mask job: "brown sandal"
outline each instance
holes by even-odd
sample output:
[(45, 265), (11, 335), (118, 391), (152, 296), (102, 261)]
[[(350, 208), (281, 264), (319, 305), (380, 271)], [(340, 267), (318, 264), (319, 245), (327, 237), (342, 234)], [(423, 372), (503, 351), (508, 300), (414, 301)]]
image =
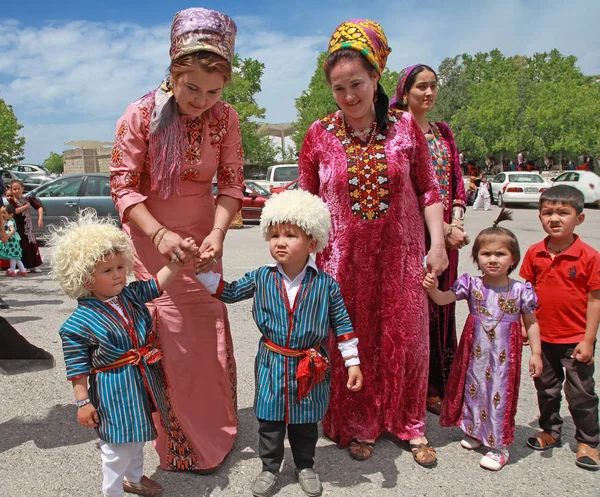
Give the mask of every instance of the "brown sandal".
[(162, 486), (158, 483), (143, 475), (140, 482), (140, 487), (136, 486), (125, 480), (123, 482), (123, 487), (124, 491), (130, 493), (148, 497), (156, 497), (162, 495), (164, 490)]
[(561, 446), (562, 444), (560, 437), (556, 438), (544, 431), (541, 431), (533, 437), (528, 438), (527, 445), (535, 450), (542, 451), (550, 449)]
[(374, 444), (369, 442), (364, 441), (360, 441), (353, 439), (349, 445), (349, 450), (351, 457), (357, 460), (362, 461), (366, 460), (373, 454), (374, 450)]
[(424, 467), (431, 467), (437, 464), (437, 460), (436, 449), (428, 444), (422, 443), (416, 444), (410, 443), (409, 445), (415, 461), (420, 465)]
[(432, 397), (427, 397), (426, 402), (426, 410), (434, 414), (439, 416), (441, 413), (442, 404), (442, 400), (441, 397), (437, 396), (430, 396)]
[(600, 468), (599, 457), (598, 449), (583, 443), (578, 443), (578, 450), (576, 456), (576, 465), (582, 468), (590, 470), (596, 471)]

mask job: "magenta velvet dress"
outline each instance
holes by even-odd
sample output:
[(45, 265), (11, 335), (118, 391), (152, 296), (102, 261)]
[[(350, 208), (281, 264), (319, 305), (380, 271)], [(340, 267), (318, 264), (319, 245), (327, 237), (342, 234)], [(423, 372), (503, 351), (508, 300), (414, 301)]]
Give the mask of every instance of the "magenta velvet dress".
[(531, 284), (510, 280), (509, 287), (487, 287), (480, 278), (465, 274), (456, 280), (452, 289), (458, 300), (468, 300), (470, 313), (465, 325), (447, 386), (447, 394), (444, 398), (440, 422), (441, 426), (458, 426), (467, 434), (491, 448), (504, 448), (514, 443), (515, 419), (520, 382), (522, 347), (521, 315), (533, 313), (537, 306), (537, 298)]
[(379, 133), (368, 153), (363, 150), (368, 146), (347, 129), (347, 139), (341, 126), (341, 112), (336, 112), (312, 124), (305, 138), (299, 158), (300, 187), (323, 198), (331, 211), (332, 225), (329, 244), (317, 259), (318, 266), (338, 280), (353, 325), (359, 339), (359, 351), (364, 379), (363, 389), (356, 394), (347, 390), (347, 371), (333, 341), (329, 343), (332, 372), (331, 402), (323, 423), (324, 433), (344, 448), (353, 439), (377, 438), (386, 431), (403, 440), (418, 438), (424, 434), (429, 350), (429, 323), (427, 299), (421, 284), (424, 276), (425, 234), (422, 208), (442, 200), (432, 166), (428, 147), (422, 132), (409, 114), (400, 112), (391, 113), (389, 126), (385, 133)]
[[(169, 411), (169, 426), (160, 427), (160, 417), (154, 417), (159, 435), (156, 445), (162, 468), (168, 470), (201, 470), (215, 467), (221, 463), (233, 446), (237, 432), (236, 393), (236, 372), (227, 312), (224, 304), (213, 298), (195, 279), (193, 265), (187, 264), (178, 274), (175, 280), (162, 296), (148, 304), (160, 339), (167, 386), (166, 400)], [(243, 161), (238, 115), (229, 104), (218, 102), (200, 118), (180, 117), (186, 134), (187, 148), (181, 168), (181, 194), (164, 199), (150, 188), (150, 170), (152, 158), (148, 152), (150, 117), (155, 105), (153, 92), (129, 106), (118, 123), (111, 163), (111, 181), (112, 195), (123, 222), (123, 229), (131, 236), (135, 249), (134, 273), (138, 280), (148, 279), (169, 261), (157, 251), (149, 238), (123, 218), (127, 207), (143, 202), (150, 212), (161, 224), (185, 238), (192, 236), (199, 245), (213, 228), (215, 210), (212, 188), (212, 179), (216, 172), (219, 194), (242, 199)], [(214, 268), (222, 272), (220, 264)]]

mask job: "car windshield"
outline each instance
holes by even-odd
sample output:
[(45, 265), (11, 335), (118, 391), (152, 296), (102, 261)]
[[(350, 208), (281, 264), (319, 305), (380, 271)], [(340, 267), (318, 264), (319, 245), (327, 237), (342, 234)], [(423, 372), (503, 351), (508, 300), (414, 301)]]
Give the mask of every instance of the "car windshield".
[(259, 195), (263, 196), (268, 197), (271, 195), (269, 191), (260, 185), (254, 182), (250, 181), (249, 181), (245, 183), (259, 194)]
[(279, 167), (275, 170), (274, 174), (273, 181), (279, 181), (279, 182), (283, 181), (287, 182), (292, 181), (298, 177), (298, 166), (291, 166), (287, 167)]
[(514, 183), (543, 183), (544, 179), (539, 175), (531, 174), (533, 175), (517, 174), (509, 174), (508, 177), (509, 182)]

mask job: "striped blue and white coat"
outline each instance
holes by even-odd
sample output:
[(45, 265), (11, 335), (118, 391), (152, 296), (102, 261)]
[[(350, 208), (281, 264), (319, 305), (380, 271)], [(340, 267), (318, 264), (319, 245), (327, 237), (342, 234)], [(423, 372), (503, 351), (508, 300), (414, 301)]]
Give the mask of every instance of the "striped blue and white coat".
[[(342, 297), (338, 283), (326, 273), (309, 266), (296, 296), (297, 308), (293, 314), (293, 329), (291, 326), (285, 299), (280, 290), (285, 288), (283, 276), (275, 266), (264, 266), (247, 274), (239, 280), (231, 283), (221, 282), (215, 296), (227, 304), (253, 298), (253, 317), (260, 331), (265, 337), (279, 346), (299, 350), (319, 347), (319, 352), (327, 357), (324, 341), (332, 330), (339, 341), (355, 338), (355, 334)], [(329, 403), (330, 393), (330, 375), (328, 370), (325, 381), (314, 386), (306, 398), (296, 403), (297, 392), (296, 375), (297, 365), (302, 358), (287, 357), (269, 350), (261, 339), (255, 363), (255, 379), (256, 383), (254, 407), (256, 416), (260, 419), (271, 421), (284, 421), (290, 424), (315, 423), (323, 418)]]
[[(155, 439), (157, 435), (151, 417), (151, 407), (141, 372), (137, 366), (128, 365), (105, 372), (92, 374), (91, 369), (109, 365), (135, 346), (132, 341), (120, 315), (113, 307), (93, 297), (78, 299), (78, 306), (59, 331), (69, 381), (89, 375), (90, 399), (97, 410), (99, 418), (97, 430), (100, 439), (108, 443), (146, 442)], [(134, 327), (139, 347), (143, 347), (152, 328), (152, 318), (145, 304), (159, 296), (161, 292), (155, 279), (145, 281), (136, 281), (125, 287), (119, 296), (128, 314), (133, 317)], [(151, 381), (151, 388), (160, 396), (164, 390), (157, 374), (147, 374)]]

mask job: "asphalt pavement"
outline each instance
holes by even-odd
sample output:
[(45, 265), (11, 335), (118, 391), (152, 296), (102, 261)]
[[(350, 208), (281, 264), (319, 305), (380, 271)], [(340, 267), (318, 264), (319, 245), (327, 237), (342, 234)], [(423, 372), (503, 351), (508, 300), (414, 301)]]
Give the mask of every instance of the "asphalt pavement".
[[(75, 302), (63, 296), (44, 264), (44, 273), (21, 278), (0, 277), (0, 295), (11, 307), (0, 312), (30, 342), (54, 354), (57, 363), (52, 367), (45, 363), (4, 362), (0, 365), (7, 373), (0, 375), (0, 497), (88, 497), (101, 495), (101, 463), (95, 432), (77, 425), (71, 385), (66, 381), (58, 330), (75, 306)], [(523, 358), (523, 373), (517, 414), (515, 443), (510, 452), (510, 463), (497, 474), (479, 468), (480, 451), (469, 452), (459, 447), (460, 429), (441, 429), (436, 416), (428, 414), (427, 436), (437, 450), (439, 463), (434, 469), (424, 469), (414, 462), (406, 444), (385, 436), (376, 443), (374, 455), (364, 463), (351, 459), (346, 450), (340, 450), (329, 440), (321, 437), (317, 450), (316, 465), (324, 484), (324, 495), (349, 497), (422, 496), (600, 496), (599, 474), (580, 469), (574, 465), (576, 445), (572, 420), (565, 404), (562, 411), (564, 420), (563, 447), (540, 453), (528, 448), (524, 441), (537, 431), (537, 405), (533, 383), (526, 371), (529, 353), (526, 349)], [(249, 495), (252, 480), (262, 467), (257, 452), (257, 425), (252, 408), (254, 392), (253, 365), (259, 334), (252, 320), (250, 301), (228, 306), (238, 369), (239, 433), (235, 447), (220, 469), (212, 475), (169, 473), (158, 469), (158, 458), (151, 444), (146, 445), (145, 473), (165, 486), (165, 497), (228, 496)], [(270, 261), (267, 244), (261, 237), (257, 225), (229, 231), (225, 246), (225, 277), (229, 280), (239, 278), (246, 272)], [(515, 209), (515, 221), (506, 224), (518, 237), (523, 255), (528, 247), (544, 237), (535, 208)], [(303, 495), (295, 480), (291, 455), (288, 447), (275, 495), (283, 497)], [(586, 209), (586, 221), (576, 230), (588, 244), (600, 249), (600, 209)], [(498, 209), (489, 212), (468, 210), (465, 229), (472, 238), (482, 229), (490, 225)], [(462, 250), (459, 271), (477, 274), (466, 247)], [(456, 307), (459, 333), (469, 311), (464, 301)], [(42, 248), (43, 255), (48, 261), (48, 249)]]

